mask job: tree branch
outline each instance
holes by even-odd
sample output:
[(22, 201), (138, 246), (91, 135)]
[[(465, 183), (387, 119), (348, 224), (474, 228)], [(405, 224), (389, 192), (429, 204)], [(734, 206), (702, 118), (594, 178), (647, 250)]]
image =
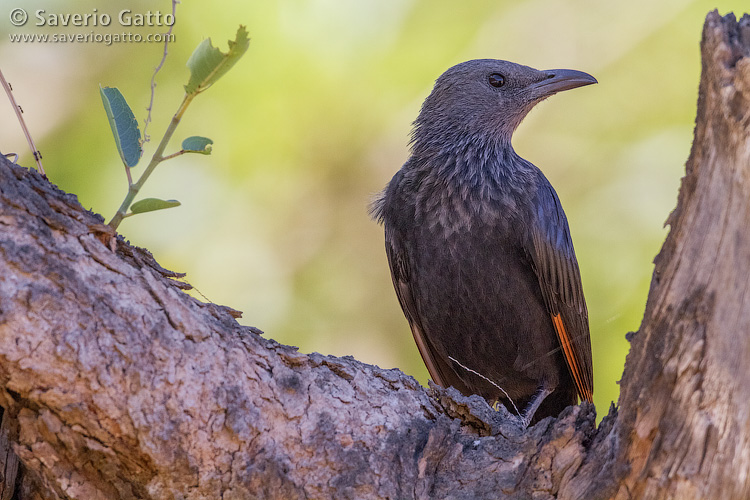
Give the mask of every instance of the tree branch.
[(672, 230), (655, 262), (655, 269), (642, 326), (633, 341), (622, 383), (619, 439), (624, 446), (618, 460), (630, 464), (631, 470), (624, 478), (618, 497), (651, 498), (750, 498), (750, 454), (750, 334), (750, 280), (750, 16), (746, 15), (737, 23), (732, 15), (722, 18), (714, 10), (705, 21), (702, 44), (702, 69), (694, 141), (679, 194), (678, 204), (668, 220)]

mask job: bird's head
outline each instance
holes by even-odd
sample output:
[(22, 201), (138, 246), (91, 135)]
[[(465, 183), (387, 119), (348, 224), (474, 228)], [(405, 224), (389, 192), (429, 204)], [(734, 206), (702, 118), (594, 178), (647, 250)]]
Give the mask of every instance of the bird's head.
[(587, 73), (568, 69), (540, 70), (502, 60), (482, 59), (464, 62), (450, 68), (438, 78), (431, 93), (425, 101), (415, 124), (413, 143), (417, 149), (421, 146), (446, 148), (447, 143), (485, 141), (510, 142), (513, 132), (528, 113), (537, 103), (558, 92), (596, 83), (596, 79)]

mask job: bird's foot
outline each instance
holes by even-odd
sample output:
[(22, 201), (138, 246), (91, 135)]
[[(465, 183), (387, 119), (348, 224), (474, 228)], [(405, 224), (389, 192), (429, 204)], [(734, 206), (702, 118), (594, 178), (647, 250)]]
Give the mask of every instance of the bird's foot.
[[(502, 414), (504, 418), (514, 421), (520, 428), (525, 429), (530, 425), (536, 412), (545, 398), (551, 394), (554, 390), (542, 385), (540, 388), (526, 407), (522, 413), (511, 413), (500, 401), (496, 401), (492, 406), (494, 410)], [(514, 409), (518, 412), (518, 409), (513, 405)]]
[(553, 392), (553, 389), (546, 387), (548, 386), (542, 385), (524, 410), (523, 414), (519, 417), (524, 423), (524, 428), (527, 428), (530, 424), (536, 412), (545, 398)]

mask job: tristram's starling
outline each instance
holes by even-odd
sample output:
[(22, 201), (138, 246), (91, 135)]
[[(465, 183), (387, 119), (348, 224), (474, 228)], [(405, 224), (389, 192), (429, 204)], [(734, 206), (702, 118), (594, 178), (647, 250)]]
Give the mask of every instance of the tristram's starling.
[(453, 386), (465, 395), (480, 394), (492, 404), (500, 401), (526, 425), (547, 416), (557, 416), (561, 410), (581, 399), (591, 402), (593, 390), (592, 364), (588, 319), (579, 270), (565, 214), (556, 193), (540, 169), (514, 152), (510, 137), (529, 111), (540, 101), (558, 92), (598, 82), (584, 72), (563, 69), (543, 71), (501, 60), (473, 60), (453, 66), (438, 78), (415, 123), (411, 144), (411, 155), (372, 206), (372, 214), (385, 225), (386, 250), (395, 290), (431, 378), (442, 387)]

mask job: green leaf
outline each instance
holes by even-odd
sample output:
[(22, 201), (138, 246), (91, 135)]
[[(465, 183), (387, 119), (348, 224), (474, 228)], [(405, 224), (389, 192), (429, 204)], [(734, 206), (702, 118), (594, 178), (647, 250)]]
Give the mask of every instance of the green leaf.
[(132, 111), (122, 94), (117, 88), (103, 87), (100, 86), (100, 92), (107, 117), (114, 136), (117, 148), (124, 164), (128, 167), (133, 167), (137, 165), (142, 154), (141, 140), (141, 136), (138, 124)]
[(189, 81), (185, 87), (185, 91), (189, 94), (196, 94), (208, 88), (230, 69), (246, 51), (249, 46), (249, 38), (245, 27), (240, 24), (234, 41), (229, 40), (229, 49), (227, 53), (222, 52), (211, 44), (210, 38), (203, 41), (195, 50), (188, 60), (187, 65), (191, 73)]
[(187, 138), (183, 141), (181, 146), (184, 151), (189, 152), (203, 154), (207, 155), (211, 154), (213, 141), (208, 138), (200, 136), (192, 136)]
[(133, 203), (130, 209), (132, 214), (144, 213), (159, 210), (180, 206), (180, 202), (176, 200), (163, 200), (155, 198), (146, 198)]

